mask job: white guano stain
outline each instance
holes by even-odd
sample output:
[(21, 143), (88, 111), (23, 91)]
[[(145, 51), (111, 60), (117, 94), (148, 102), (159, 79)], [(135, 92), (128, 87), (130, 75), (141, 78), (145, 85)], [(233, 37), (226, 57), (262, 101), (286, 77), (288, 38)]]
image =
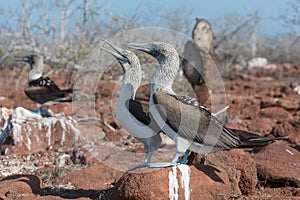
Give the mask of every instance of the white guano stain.
[(292, 152), (288, 149), (286, 149), (286, 152), (293, 156), (295, 154)]
[[(43, 118), (41, 115), (33, 113), (30, 111), (21, 107), (18, 107), (12, 111), (13, 136), (16, 143), (21, 143), (24, 141), (27, 149), (30, 150), (32, 144), (31, 137), (33, 128), (37, 128), (39, 130), (46, 129), (46, 136), (49, 147), (51, 145), (52, 133), (52, 129), (58, 121), (60, 122), (62, 130), (62, 134), (60, 143), (63, 146), (65, 142), (67, 132), (70, 128), (74, 133), (75, 141), (79, 138), (80, 130), (76, 128), (77, 122), (70, 116), (65, 117), (63, 113), (54, 114), (54, 116), (52, 117)], [(39, 136), (35, 135), (36, 142), (39, 142), (40, 140)]]
[(177, 173), (176, 166), (173, 166), (171, 171), (169, 173), (169, 199), (172, 200), (178, 200), (178, 188)]
[(181, 172), (181, 185), (184, 190), (185, 200), (189, 200), (190, 198), (190, 190), (189, 186), (190, 180), (190, 169), (188, 165), (179, 165), (178, 167)]

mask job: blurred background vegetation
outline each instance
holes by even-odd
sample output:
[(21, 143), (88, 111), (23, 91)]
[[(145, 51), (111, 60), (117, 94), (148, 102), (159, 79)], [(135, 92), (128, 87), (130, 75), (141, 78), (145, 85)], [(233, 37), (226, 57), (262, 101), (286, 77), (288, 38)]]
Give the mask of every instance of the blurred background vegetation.
[[(1, 19), (0, 46), (0, 67), (4, 67), (13, 61), (13, 55), (17, 52), (33, 52), (42, 54), (53, 67), (75, 68), (80, 62), (98, 43), (99, 39), (108, 37), (122, 31), (138, 27), (155, 26), (169, 28), (191, 36), (192, 29), (195, 24), (190, 21), (189, 10), (184, 8), (180, 9), (171, 9), (159, 11), (149, 8), (151, 12), (157, 13), (151, 16), (151, 21), (143, 18), (144, 10), (138, 9), (133, 13), (127, 16), (113, 14), (104, 10), (103, 5), (107, 1), (85, 0), (37, 1), (23, 0), (19, 0), (20, 12), (12, 10), (1, 10), (0, 15)], [(288, 30), (287, 34), (275, 35), (270, 35), (262, 34), (257, 31), (258, 24), (260, 23), (260, 17), (257, 12), (223, 16), (210, 21), (212, 25), (214, 34), (214, 48), (219, 66), (226, 67), (236, 64), (246, 66), (248, 61), (252, 58), (259, 57), (263, 57), (272, 63), (296, 63), (300, 61), (300, 33), (296, 31), (300, 26), (300, 0), (290, 0), (288, 7), (289, 16), (284, 13), (278, 13), (278, 17), (273, 19)], [(103, 13), (105, 17), (98, 17)]]

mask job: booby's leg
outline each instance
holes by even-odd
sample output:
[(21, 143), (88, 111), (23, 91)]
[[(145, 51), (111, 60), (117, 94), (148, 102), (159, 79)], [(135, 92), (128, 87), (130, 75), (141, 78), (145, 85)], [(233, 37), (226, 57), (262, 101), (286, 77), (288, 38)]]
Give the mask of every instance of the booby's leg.
[(39, 107), (39, 114), (43, 115), (44, 114), (48, 113), (48, 107), (47, 105), (45, 109), (42, 109), (42, 107)]
[(37, 108), (36, 110), (30, 110), (31, 112), (37, 114), (41, 114), (41, 111), (42, 107), (41, 109), (41, 104), (37, 104), (39, 103), (36, 104)]
[(48, 107), (47, 105), (45, 109), (44, 110), (40, 104), (37, 104), (37, 109), (35, 110), (29, 110), (32, 112), (36, 114), (38, 114), (44, 117), (50, 117), (54, 115), (50, 112), (49, 113)]
[(182, 155), (182, 153), (177, 151), (171, 162), (162, 162), (154, 163), (150, 163), (149, 167), (152, 168), (160, 168), (165, 167), (174, 166), (178, 164), (179, 164), (181, 163), (177, 163), (178, 158)]
[(190, 152), (190, 150), (186, 150), (186, 151), (183, 158), (178, 161), (177, 163), (182, 164), (186, 164), (188, 159), (188, 156)]
[(152, 152), (148, 152), (147, 154), (146, 152), (146, 158), (145, 156), (144, 164), (146, 164), (150, 163), (153, 153)]
[(130, 171), (134, 170), (139, 168), (148, 167), (150, 166), (150, 162), (153, 154), (152, 152), (148, 152), (147, 154), (146, 152), (146, 156), (144, 162), (144, 163), (136, 165), (128, 169), (127, 172)]

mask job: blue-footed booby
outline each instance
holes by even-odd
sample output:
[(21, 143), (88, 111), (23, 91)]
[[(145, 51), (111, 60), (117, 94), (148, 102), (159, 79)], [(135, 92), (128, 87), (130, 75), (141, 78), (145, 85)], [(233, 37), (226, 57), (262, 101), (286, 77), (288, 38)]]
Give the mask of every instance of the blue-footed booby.
[(151, 166), (151, 163), (150, 163), (152, 155), (159, 147), (161, 143), (160, 130), (158, 126), (149, 114), (149, 110), (148, 105), (145, 105), (135, 100), (135, 95), (137, 90), (141, 84), (142, 78), (142, 72), (138, 57), (132, 52), (128, 50), (123, 49), (114, 45), (109, 42), (104, 40), (114, 51), (109, 50), (102, 47), (102, 49), (116, 58), (122, 67), (124, 72), (123, 76), (123, 80), (117, 105), (116, 113), (116, 117), (121, 126), (126, 129), (129, 133), (140, 141), (144, 144), (144, 151), (146, 155), (145, 159), (143, 164), (137, 165), (129, 169), (129, 171), (137, 168)]
[[(285, 137), (272, 139), (260, 136), (249, 132), (227, 128), (206, 108), (193, 100), (189, 97), (181, 96), (176, 95), (172, 88), (172, 85), (177, 75), (179, 68), (179, 57), (177, 52), (173, 46), (164, 42), (155, 42), (151, 43), (143, 43), (137, 44), (129, 43), (124, 46), (139, 50), (147, 53), (153, 56), (159, 62), (159, 66), (151, 81), (151, 94), (149, 104), (151, 114), (161, 129), (171, 138), (176, 141), (176, 147), (177, 151), (171, 164), (175, 165), (180, 155), (188, 149), (203, 155), (222, 150), (228, 150), (232, 148), (246, 148), (266, 145), (278, 139), (286, 139)], [(158, 163), (158, 167), (170, 166), (171, 163)], [(188, 159), (186, 155), (184, 159)]]
[[(55, 82), (48, 77), (43, 77), (44, 64), (42, 56), (33, 54), (32, 55), (20, 56), (16, 56), (16, 60), (25, 62), (30, 65), (30, 70), (28, 76), (28, 82), (27, 86), (24, 91), (27, 96), (33, 101), (37, 103), (38, 108), (35, 112), (40, 114), (44, 116), (48, 116), (52, 114), (48, 112), (48, 106), (60, 102), (71, 102), (72, 98), (69, 94), (73, 93), (73, 89), (69, 89), (61, 90), (55, 83)], [(46, 105), (47, 107), (44, 111), (42, 108), (41, 105)]]

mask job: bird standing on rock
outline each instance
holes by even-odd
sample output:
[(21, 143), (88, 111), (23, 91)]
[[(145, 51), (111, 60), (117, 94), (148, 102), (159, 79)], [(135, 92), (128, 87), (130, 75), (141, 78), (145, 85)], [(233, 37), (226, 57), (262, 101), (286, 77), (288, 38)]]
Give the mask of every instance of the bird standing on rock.
[(134, 99), (138, 88), (141, 84), (142, 78), (142, 72), (138, 57), (132, 52), (121, 48), (106, 41), (105, 42), (115, 51), (111, 51), (102, 47), (102, 49), (116, 58), (122, 67), (124, 72), (122, 85), (118, 102), (116, 112), (116, 116), (117, 120), (121, 125), (124, 128), (133, 136), (144, 144), (144, 152), (147, 153), (143, 164), (136, 165), (128, 170), (130, 171), (142, 167), (151, 167), (152, 164), (150, 163), (152, 155), (159, 147), (161, 143), (160, 130), (158, 126), (153, 119), (149, 114), (148, 109), (149, 111), (148, 105), (145, 105)]
[[(16, 56), (16, 60), (25, 62), (30, 65), (30, 70), (28, 76), (28, 82), (27, 86), (24, 91), (27, 96), (33, 101), (37, 103), (38, 109), (31, 112), (40, 114), (43, 116), (49, 116), (53, 115), (48, 111), (48, 106), (61, 102), (71, 102), (72, 98), (69, 94), (73, 93), (73, 89), (61, 90), (55, 83), (55, 82), (48, 77), (43, 77), (44, 64), (42, 56), (34, 54), (30, 55), (22, 56)], [(42, 105), (47, 105), (46, 110), (42, 109)]]
[[(176, 165), (178, 159), (182, 153), (189, 149), (202, 155), (222, 150), (228, 150), (234, 148), (246, 148), (266, 145), (278, 139), (286, 139), (286, 137), (272, 139), (260, 136), (249, 132), (227, 128), (206, 108), (188, 96), (180, 96), (176, 95), (172, 88), (173, 83), (179, 68), (179, 57), (177, 52), (173, 46), (164, 42), (154, 42), (152, 43), (126, 44), (126, 47), (136, 49), (147, 53), (153, 56), (159, 62), (159, 66), (151, 81), (151, 91), (149, 105), (151, 114), (161, 129), (172, 139), (176, 142), (176, 146), (177, 152), (173, 159), (170, 163), (157, 163), (157, 167), (163, 167), (172, 165)], [(187, 155), (184, 156), (182, 163), (186, 163)]]

